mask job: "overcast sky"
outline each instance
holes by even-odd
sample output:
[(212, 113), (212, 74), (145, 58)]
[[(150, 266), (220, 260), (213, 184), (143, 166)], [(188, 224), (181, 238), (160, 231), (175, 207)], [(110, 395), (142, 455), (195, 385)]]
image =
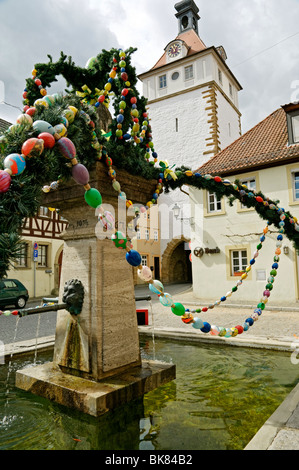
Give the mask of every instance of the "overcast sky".
[[(51, 54), (54, 60), (58, 59), (61, 51), (71, 56), (77, 65), (84, 66), (89, 58), (97, 54), (103, 49), (137, 47), (138, 51), (133, 55), (133, 64), (139, 74), (151, 68), (160, 57), (167, 43), (176, 37), (179, 30), (174, 7), (176, 0), (43, 0), (0, 0), (0, 80), (4, 86), (0, 86), (0, 99), (12, 105), (22, 108), (22, 95), (26, 80), (30, 75), (35, 63), (48, 61), (47, 54)], [(194, 0), (200, 9), (199, 34), (207, 47), (223, 45), (229, 58), (227, 64), (243, 87), (239, 97), (243, 133), (282, 105), (299, 99), (299, 0)], [(14, 123), (21, 110), (0, 103), (0, 117)], [(52, 87), (48, 93), (57, 91)]]

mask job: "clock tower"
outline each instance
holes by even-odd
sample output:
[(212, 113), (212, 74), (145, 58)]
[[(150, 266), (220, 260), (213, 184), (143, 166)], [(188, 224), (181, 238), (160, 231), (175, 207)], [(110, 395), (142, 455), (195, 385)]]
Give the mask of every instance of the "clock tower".
[[(185, 166), (194, 170), (200, 166), (239, 137), (241, 133), (241, 114), (239, 110), (238, 95), (242, 88), (237, 79), (227, 64), (227, 56), (223, 46), (207, 46), (199, 36), (198, 23), (200, 19), (198, 7), (193, 0), (184, 0), (175, 4), (176, 16), (178, 23), (178, 35), (167, 44), (161, 57), (151, 69), (139, 75), (143, 85), (143, 94), (147, 99), (155, 149), (158, 154), (159, 161), (167, 160), (170, 166)], [(168, 226), (169, 234), (163, 230), (163, 221), (161, 224), (162, 282), (175, 280), (169, 278), (165, 264), (166, 254), (170, 240), (180, 238), (185, 241), (191, 238), (191, 226), (192, 222), (189, 199), (185, 193), (189, 188), (183, 188), (185, 192), (178, 190), (172, 191), (167, 195), (162, 194), (159, 200), (159, 207), (167, 205), (169, 214), (174, 206), (182, 208), (177, 220), (168, 221), (168, 216), (162, 216)]]

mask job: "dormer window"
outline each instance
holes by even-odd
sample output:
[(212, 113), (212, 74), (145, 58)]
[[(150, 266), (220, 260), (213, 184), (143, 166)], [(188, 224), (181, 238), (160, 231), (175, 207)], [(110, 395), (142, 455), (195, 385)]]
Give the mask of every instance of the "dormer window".
[(285, 109), (287, 119), (288, 139), (289, 146), (290, 145), (299, 143), (299, 103), (291, 103), (291, 104), (283, 106), (284, 111)]
[(289, 126), (288, 124), (289, 132), (289, 143), (292, 144), (299, 143), (299, 110), (297, 111), (289, 114), (288, 116)]

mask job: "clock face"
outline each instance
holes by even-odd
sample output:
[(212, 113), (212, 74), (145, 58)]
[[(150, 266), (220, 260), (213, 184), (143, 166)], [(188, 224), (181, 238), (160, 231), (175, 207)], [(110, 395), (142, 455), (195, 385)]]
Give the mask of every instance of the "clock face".
[(169, 46), (168, 51), (168, 56), (171, 58), (177, 57), (180, 53), (182, 48), (181, 44), (178, 42), (176, 42)]

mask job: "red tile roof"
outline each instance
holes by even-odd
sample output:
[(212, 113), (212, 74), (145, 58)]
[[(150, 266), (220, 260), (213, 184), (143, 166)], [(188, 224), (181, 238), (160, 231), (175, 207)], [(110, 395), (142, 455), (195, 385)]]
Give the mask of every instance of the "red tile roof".
[(202, 174), (223, 175), (237, 174), (246, 171), (284, 164), (294, 161), (299, 161), (299, 144), (288, 145), (288, 134), (286, 114), (283, 108), (279, 108), (262, 121), (208, 161), (196, 171)]

